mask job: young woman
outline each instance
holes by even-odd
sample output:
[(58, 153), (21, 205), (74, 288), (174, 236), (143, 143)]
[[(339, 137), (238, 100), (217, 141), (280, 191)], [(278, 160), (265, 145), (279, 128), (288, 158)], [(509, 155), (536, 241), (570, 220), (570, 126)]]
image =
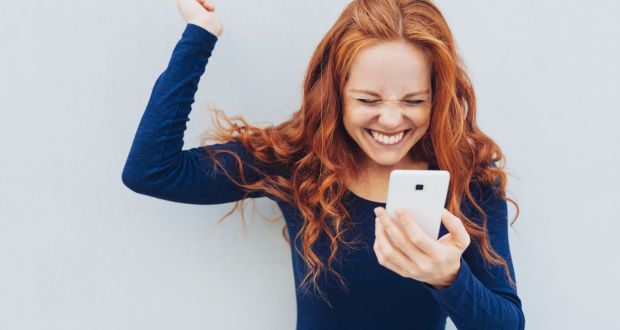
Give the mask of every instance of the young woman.
[[(297, 295), (297, 329), (443, 329), (448, 315), (459, 329), (524, 329), (524, 317), (517, 293), (508, 240), (507, 201), (515, 202), (505, 196), (506, 173), (494, 163), (505, 161), (500, 148), (477, 127), (475, 94), (459, 58), (451, 32), (440, 11), (428, 0), (353, 0), (314, 51), (305, 79), (301, 108), (283, 123), (263, 128), (251, 126), (241, 118), (231, 119), (217, 111), (229, 125), (225, 128), (216, 120), (215, 144), (182, 150), (184, 132), (200, 78), (223, 28), (212, 5), (204, 0), (177, 0), (178, 7), (187, 24), (165, 71), (158, 77), (123, 171), (123, 182), (135, 192), (182, 203), (209, 204), (236, 202), (239, 207), (245, 198), (267, 197), (277, 202), (284, 216), (287, 238), (291, 247)], [(439, 239), (428, 237), (406, 212), (393, 219), (384, 212), (389, 173), (394, 169), (448, 170), (452, 175)]]

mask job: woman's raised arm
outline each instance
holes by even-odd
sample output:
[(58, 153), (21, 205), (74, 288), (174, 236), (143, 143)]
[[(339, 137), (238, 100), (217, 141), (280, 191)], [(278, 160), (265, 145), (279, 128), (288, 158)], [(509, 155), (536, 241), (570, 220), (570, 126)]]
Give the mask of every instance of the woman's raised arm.
[[(228, 178), (224, 172), (217, 169), (204, 148), (230, 150), (239, 156), (244, 164), (255, 165), (253, 158), (239, 142), (231, 142), (182, 150), (184, 133), (199, 82), (222, 28), (210, 5), (193, 0), (179, 0), (177, 4), (182, 15), (188, 23), (172, 54), (168, 66), (155, 82), (150, 98), (134, 138), (122, 175), (122, 179), (125, 185), (135, 192), (171, 201), (195, 204), (216, 204), (236, 201), (246, 197), (260, 197), (264, 195), (256, 192), (247, 195)], [(238, 180), (240, 176), (238, 166), (232, 156), (222, 154), (217, 157), (229, 174)], [(249, 166), (242, 166), (248, 182), (258, 179), (257, 174), (251, 170)]]

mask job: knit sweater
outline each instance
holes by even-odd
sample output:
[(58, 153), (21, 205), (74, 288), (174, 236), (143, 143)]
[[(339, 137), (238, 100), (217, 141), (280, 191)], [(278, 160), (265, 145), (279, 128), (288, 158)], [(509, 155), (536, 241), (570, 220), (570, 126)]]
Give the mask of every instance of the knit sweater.
[[(229, 150), (239, 156), (244, 164), (251, 165), (268, 174), (286, 175), (286, 168), (264, 167), (238, 142), (234, 141), (183, 150), (183, 136), (200, 79), (204, 72), (218, 38), (207, 30), (194, 24), (187, 24), (181, 38), (174, 49), (167, 67), (155, 82), (150, 99), (137, 129), (122, 175), (123, 184), (138, 193), (174, 202), (194, 204), (222, 204), (248, 198), (266, 197), (274, 200), (282, 211), (289, 235), (296, 290), (297, 315), (296, 330), (313, 329), (444, 329), (448, 315), (459, 329), (523, 329), (525, 321), (516, 289), (510, 286), (502, 267), (486, 263), (473, 241), (461, 257), (459, 270), (455, 280), (446, 288), (438, 289), (417, 280), (403, 277), (379, 264), (373, 249), (375, 219), (374, 208), (380, 206), (385, 207), (385, 203), (367, 200), (347, 190), (342, 202), (352, 216), (353, 229), (347, 233), (347, 239), (360, 241), (354, 249), (340, 249), (339, 261), (332, 266), (346, 280), (346, 290), (332, 277), (322, 276), (319, 283), (331, 306), (312, 289), (306, 292), (298, 288), (307, 270), (301, 254), (301, 240), (295, 240), (303, 222), (302, 214), (297, 207), (265, 193), (255, 191), (248, 194), (237, 186), (219, 169), (207, 155), (207, 150)], [(506, 261), (514, 280), (514, 273), (509, 246), (508, 233), (507, 203), (498, 197), (492, 186), (477, 185), (472, 190), (473, 196), (488, 216), (487, 231), (491, 245)], [(231, 156), (222, 154), (219, 159), (231, 177), (240, 179), (239, 167)], [(321, 236), (312, 250), (325, 262), (330, 253), (328, 241)], [(482, 224), (481, 216), (465, 198), (461, 209), (469, 218)], [(244, 172), (249, 183), (260, 179), (259, 172), (251, 170), (251, 166), (244, 166)], [(448, 232), (442, 224), (439, 236)], [(438, 170), (435, 163), (428, 170)]]

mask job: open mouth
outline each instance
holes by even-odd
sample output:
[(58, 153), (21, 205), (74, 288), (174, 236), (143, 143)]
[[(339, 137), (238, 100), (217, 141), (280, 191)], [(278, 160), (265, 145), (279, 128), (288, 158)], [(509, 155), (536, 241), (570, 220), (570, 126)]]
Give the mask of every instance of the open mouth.
[(385, 135), (372, 131), (371, 129), (365, 128), (364, 131), (366, 131), (368, 138), (378, 145), (384, 147), (391, 147), (398, 146), (403, 143), (401, 142), (409, 136), (412, 129), (408, 129), (396, 134), (390, 135)]

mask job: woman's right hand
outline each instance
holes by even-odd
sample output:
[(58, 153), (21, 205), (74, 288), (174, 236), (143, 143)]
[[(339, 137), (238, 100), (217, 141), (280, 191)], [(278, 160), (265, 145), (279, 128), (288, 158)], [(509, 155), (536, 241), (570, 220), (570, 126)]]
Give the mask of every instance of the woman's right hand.
[(223, 33), (223, 27), (218, 17), (214, 12), (215, 8), (211, 1), (203, 0), (177, 0), (177, 7), (181, 15), (186, 22), (200, 26), (218, 37)]

